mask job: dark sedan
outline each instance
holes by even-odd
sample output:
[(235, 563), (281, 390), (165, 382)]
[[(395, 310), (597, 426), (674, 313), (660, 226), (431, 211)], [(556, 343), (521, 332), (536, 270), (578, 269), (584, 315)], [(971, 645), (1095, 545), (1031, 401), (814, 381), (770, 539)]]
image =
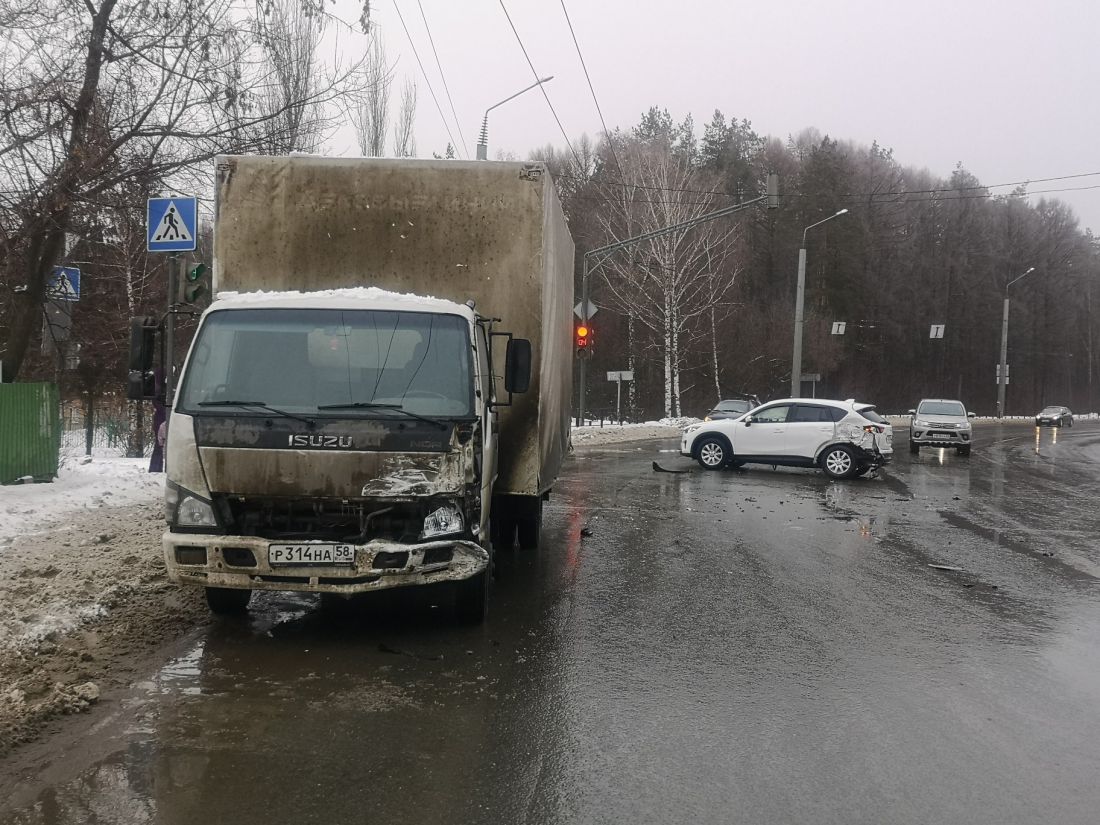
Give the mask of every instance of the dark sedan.
[(710, 421), (737, 418), (759, 405), (759, 401), (754, 397), (750, 398), (721, 400), (704, 418), (705, 421)]
[(1035, 416), (1035, 422), (1036, 426), (1073, 426), (1073, 416), (1070, 410), (1063, 406), (1047, 406)]

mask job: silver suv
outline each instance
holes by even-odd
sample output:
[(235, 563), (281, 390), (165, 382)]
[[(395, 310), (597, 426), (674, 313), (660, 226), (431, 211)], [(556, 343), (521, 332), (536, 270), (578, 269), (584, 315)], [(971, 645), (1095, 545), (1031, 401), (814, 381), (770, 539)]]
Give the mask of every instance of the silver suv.
[(957, 400), (935, 399), (925, 399), (920, 402), (915, 410), (908, 410), (912, 417), (909, 440), (909, 453), (918, 454), (920, 446), (943, 447), (954, 447), (960, 455), (969, 455), (971, 451), (972, 427), (970, 419), (976, 415), (972, 412), (968, 412), (963, 404)]

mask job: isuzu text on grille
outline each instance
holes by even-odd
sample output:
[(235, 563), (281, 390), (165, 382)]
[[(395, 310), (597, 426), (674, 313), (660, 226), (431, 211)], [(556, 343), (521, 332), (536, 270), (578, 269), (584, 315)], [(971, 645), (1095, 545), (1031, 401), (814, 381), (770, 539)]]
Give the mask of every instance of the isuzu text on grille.
[(288, 437), (289, 446), (294, 447), (329, 448), (352, 448), (352, 438), (348, 436), (295, 434)]

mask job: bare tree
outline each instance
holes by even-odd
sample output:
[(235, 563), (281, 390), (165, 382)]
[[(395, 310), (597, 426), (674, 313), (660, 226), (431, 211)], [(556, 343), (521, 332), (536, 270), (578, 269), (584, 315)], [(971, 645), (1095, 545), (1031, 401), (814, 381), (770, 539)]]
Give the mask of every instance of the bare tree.
[(413, 132), (417, 102), (417, 87), (415, 81), (407, 78), (401, 94), (401, 102), (394, 128), (394, 139), (393, 148), (395, 157), (413, 157), (416, 153), (415, 138)]
[(352, 118), (361, 154), (368, 157), (380, 157), (385, 155), (385, 143), (389, 113), (389, 94), (392, 75), (386, 63), (386, 52), (380, 38), (376, 35), (372, 40), (362, 69), (364, 94), (352, 109)]
[[(317, 64), (317, 51), (325, 26), (326, 18), (312, 5), (296, 0), (264, 0), (257, 2), (255, 19), (256, 37), (263, 51), (263, 61), (267, 76), (257, 94), (257, 108), (270, 115), (270, 120), (262, 124), (261, 148), (268, 154), (287, 154), (293, 151), (314, 152), (322, 139), (323, 120), (320, 104), (314, 97), (322, 83), (320, 68)], [(313, 101), (306, 105), (287, 105), (302, 100)]]
[[(711, 309), (727, 307), (738, 270), (732, 261), (737, 223), (705, 224), (690, 230), (664, 235), (638, 244), (630, 254), (612, 256), (601, 271), (611, 308), (653, 332), (664, 376), (664, 415), (681, 415), (681, 374), (691, 341), (700, 334), (711, 335)], [(600, 217), (606, 244), (691, 220), (722, 205), (712, 195), (702, 194), (713, 188), (693, 169), (687, 157), (677, 153), (665, 142), (631, 140), (620, 155), (625, 181), (623, 185), (605, 186), (609, 206)]]
[(286, 97), (277, 109), (258, 105), (270, 79), (269, 66), (248, 34), (256, 28), (233, 0), (195, 0), (161, 9), (146, 3), (121, 4), (116, 0), (5, 0), (17, 13), (3, 18), (14, 22), (0, 34), (0, 329), (0, 352), (6, 381), (18, 376), (41, 313), (52, 268), (63, 256), (65, 234), (80, 214), (95, 210), (103, 197), (136, 178), (159, 180), (207, 160), (222, 151), (261, 151), (271, 131), (285, 130), (315, 105), (326, 106), (343, 95), (358, 67), (348, 67), (297, 98)]

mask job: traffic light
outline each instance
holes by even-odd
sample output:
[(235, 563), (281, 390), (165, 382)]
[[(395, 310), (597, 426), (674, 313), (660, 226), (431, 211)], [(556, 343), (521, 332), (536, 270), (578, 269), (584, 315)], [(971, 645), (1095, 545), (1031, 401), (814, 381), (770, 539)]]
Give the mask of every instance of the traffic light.
[(591, 353), (593, 345), (593, 330), (590, 324), (582, 322), (577, 324), (575, 331), (575, 339), (576, 349), (578, 357), (588, 357)]
[(191, 268), (185, 271), (184, 276), (181, 281), (179, 298), (182, 303), (195, 304), (208, 292), (208, 283), (207, 268), (204, 263), (197, 263)]

